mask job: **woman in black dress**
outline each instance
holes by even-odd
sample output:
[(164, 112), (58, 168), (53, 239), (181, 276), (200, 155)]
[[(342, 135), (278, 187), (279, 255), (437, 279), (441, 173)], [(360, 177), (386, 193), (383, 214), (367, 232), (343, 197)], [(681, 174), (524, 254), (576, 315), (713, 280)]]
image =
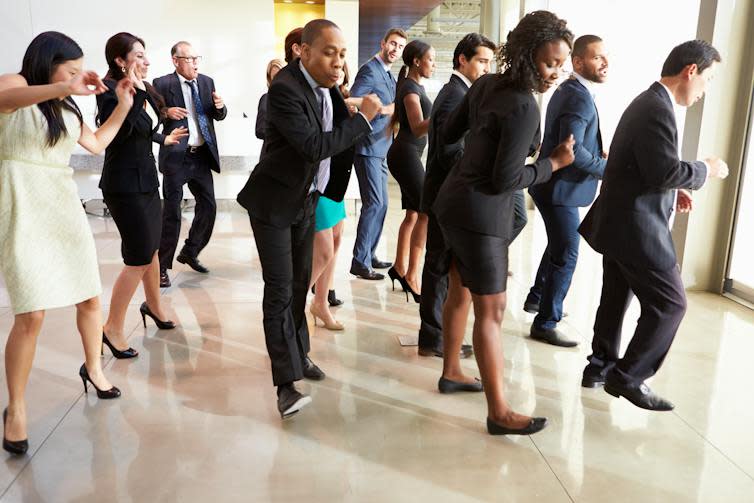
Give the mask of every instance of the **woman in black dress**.
[(432, 105), (421, 83), (425, 79), (430, 77), (434, 71), (435, 50), (428, 44), (420, 40), (415, 40), (406, 45), (403, 54), (403, 66), (400, 71), (396, 88), (395, 111), (392, 121), (393, 125), (398, 124), (399, 130), (387, 154), (388, 168), (401, 188), (402, 208), (407, 211), (399, 229), (395, 262), (388, 272), (391, 279), (400, 281), (405, 291), (412, 294), (418, 304), (420, 296), (421, 258), (425, 247), (427, 228), (427, 215), (420, 213), (420, 203), (425, 171), (421, 158), (427, 143), (427, 136)]
[(132, 358), (139, 354), (129, 347), (124, 336), (125, 314), (139, 282), (143, 283), (146, 299), (140, 309), (143, 320), (149, 315), (161, 329), (175, 328), (173, 321), (167, 321), (160, 302), (158, 249), (161, 235), (161, 204), (158, 191), (159, 182), (152, 147), (153, 138), (166, 145), (173, 145), (189, 134), (185, 128), (177, 128), (168, 136), (155, 133), (159, 126), (163, 99), (145, 80), (149, 64), (145, 54), (144, 41), (130, 33), (118, 33), (108, 40), (105, 50), (109, 69), (103, 81), (110, 90), (97, 96), (98, 122), (105, 122), (118, 104), (114, 90), (119, 79), (130, 78), (136, 91), (131, 109), (117, 135), (106, 151), (100, 185), (104, 200), (121, 236), (121, 250), (125, 266), (114, 284), (108, 318), (103, 329), (103, 343), (108, 346), (116, 358)]
[[(504, 73), (486, 75), (476, 81), (460, 105), (449, 117), (442, 131), (445, 143), (454, 143), (466, 134), (464, 156), (451, 171), (439, 192), (433, 207), (450, 252), (451, 260), (448, 297), (443, 315), (445, 333), (444, 344), (445, 369), (459, 357), (463, 337), (469, 292), (474, 308), (473, 344), (488, 404), (487, 430), (491, 434), (532, 434), (546, 427), (546, 418), (534, 418), (515, 413), (505, 399), (503, 375), (504, 361), (500, 338), (500, 329), (506, 304), (507, 254), (512, 232), (515, 191), (548, 180), (553, 172), (573, 162), (573, 137), (566, 140), (554, 150), (550, 157), (528, 166), (523, 165), (531, 146), (539, 144), (540, 113), (532, 92), (544, 92), (558, 81), (562, 67), (569, 55), (573, 38), (565, 23), (550, 12), (538, 11), (526, 15), (509, 35), (499, 54), (499, 66)], [(461, 382), (453, 382), (457, 390), (478, 391), (478, 383), (468, 378)]]

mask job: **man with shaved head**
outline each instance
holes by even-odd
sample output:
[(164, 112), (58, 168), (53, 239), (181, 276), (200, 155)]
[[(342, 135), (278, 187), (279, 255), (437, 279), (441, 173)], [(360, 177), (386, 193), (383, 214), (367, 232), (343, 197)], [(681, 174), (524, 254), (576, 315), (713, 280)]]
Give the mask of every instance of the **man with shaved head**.
[(337, 85), (345, 61), (346, 43), (340, 28), (329, 20), (319, 19), (307, 23), (302, 32), (301, 55), (280, 71), (272, 82), (268, 95), (268, 120), (265, 141), (259, 162), (237, 200), (249, 213), (264, 279), (263, 320), (266, 343), (278, 396), (278, 411), (285, 420), (311, 401), (310, 397), (299, 392), (293, 383), (303, 378), (321, 381), (326, 375), (308, 356), (310, 347), (305, 305), (311, 272), (315, 209), (320, 193), (335, 201), (342, 201), (347, 187), (354, 156), (354, 144), (371, 130), (370, 122), (380, 110), (381, 104), (377, 96), (365, 95), (360, 111), (351, 116)]

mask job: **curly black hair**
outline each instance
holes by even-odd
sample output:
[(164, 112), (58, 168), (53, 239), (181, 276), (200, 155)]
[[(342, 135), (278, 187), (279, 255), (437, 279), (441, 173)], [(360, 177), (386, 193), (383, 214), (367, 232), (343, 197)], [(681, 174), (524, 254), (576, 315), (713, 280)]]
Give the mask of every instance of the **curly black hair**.
[(503, 73), (503, 81), (512, 87), (520, 90), (531, 91), (538, 89), (542, 79), (538, 71), (534, 60), (536, 52), (543, 44), (563, 39), (572, 50), (574, 35), (566, 26), (566, 21), (559, 18), (554, 14), (548, 11), (541, 10), (532, 12), (523, 17), (515, 28), (509, 32), (506, 42), (501, 46), (497, 54), (498, 70)]

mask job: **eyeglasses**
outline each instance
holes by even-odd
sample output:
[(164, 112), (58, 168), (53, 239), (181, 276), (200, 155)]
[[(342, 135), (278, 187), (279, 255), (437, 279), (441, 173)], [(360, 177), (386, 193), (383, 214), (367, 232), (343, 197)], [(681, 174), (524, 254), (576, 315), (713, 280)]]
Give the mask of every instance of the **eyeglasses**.
[(181, 59), (185, 60), (190, 63), (197, 63), (202, 60), (202, 56), (191, 57), (179, 56), (173, 56), (177, 59)]

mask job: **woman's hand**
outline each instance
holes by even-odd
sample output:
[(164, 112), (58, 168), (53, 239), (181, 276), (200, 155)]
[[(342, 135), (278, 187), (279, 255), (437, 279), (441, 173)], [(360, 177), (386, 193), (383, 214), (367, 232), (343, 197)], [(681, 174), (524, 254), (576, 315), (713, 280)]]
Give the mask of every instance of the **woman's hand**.
[(129, 109), (133, 106), (133, 97), (135, 93), (134, 86), (130, 79), (124, 78), (119, 81), (115, 91), (119, 103)]
[(135, 87), (145, 92), (146, 87), (143, 81), (141, 74), (136, 67), (136, 63), (134, 62), (128, 67), (127, 72), (127, 76), (134, 86)]
[(180, 127), (174, 129), (169, 135), (165, 136), (164, 145), (167, 146), (178, 144), (182, 138), (187, 137), (189, 134), (187, 127)]
[(552, 168), (553, 172), (572, 164), (575, 158), (573, 149), (575, 142), (573, 135), (571, 134), (568, 138), (559, 144), (552, 152), (549, 157), (552, 164)]
[(96, 72), (90, 71), (82, 71), (67, 81), (67, 95), (87, 96), (93, 94), (100, 94), (108, 90)]

